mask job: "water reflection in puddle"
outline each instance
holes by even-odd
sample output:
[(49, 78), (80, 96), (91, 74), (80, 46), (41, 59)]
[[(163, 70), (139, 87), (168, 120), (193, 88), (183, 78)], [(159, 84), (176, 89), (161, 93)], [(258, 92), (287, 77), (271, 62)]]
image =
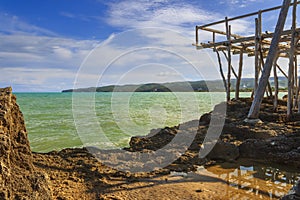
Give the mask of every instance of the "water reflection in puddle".
[(206, 168), (202, 167), (199, 167), (197, 174), (207, 175), (222, 179), (227, 183), (226, 192), (227, 193), (223, 195), (231, 198), (228, 199), (252, 199), (253, 195), (257, 199), (277, 199), (281, 197), (286, 194), (295, 182), (300, 179), (300, 173), (295, 171), (287, 170), (283, 170), (275, 167), (265, 166), (256, 163), (256, 164), (243, 163), (237, 166), (236, 164), (228, 163), (223, 163), (225, 164), (212, 166)]

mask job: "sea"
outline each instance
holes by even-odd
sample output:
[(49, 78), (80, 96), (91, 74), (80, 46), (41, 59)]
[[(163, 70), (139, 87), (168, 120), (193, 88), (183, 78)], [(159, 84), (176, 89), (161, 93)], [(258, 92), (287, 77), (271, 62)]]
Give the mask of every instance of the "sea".
[[(187, 93), (181, 92), (175, 93), (169, 92), (134, 92), (136, 93), (116, 92), (113, 93), (106, 92), (102, 93), (16, 93), (17, 101), (24, 116), (31, 148), (35, 152), (46, 152), (68, 148), (88, 146), (104, 146), (108, 144), (101, 143), (102, 137), (116, 148), (120, 148), (128, 146), (129, 141), (132, 136), (143, 135), (147, 135), (152, 129), (156, 129), (175, 126), (181, 123), (197, 119), (203, 114), (211, 111), (215, 105), (225, 100), (225, 93), (219, 92), (207, 92)], [(250, 93), (244, 92), (239, 95), (242, 97), (249, 97)]]

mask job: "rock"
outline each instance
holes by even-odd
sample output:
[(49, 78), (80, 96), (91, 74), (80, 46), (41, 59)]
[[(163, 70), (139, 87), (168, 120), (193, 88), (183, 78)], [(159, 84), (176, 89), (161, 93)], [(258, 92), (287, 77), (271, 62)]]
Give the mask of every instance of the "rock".
[(224, 142), (222, 141), (218, 141), (210, 153), (209, 153), (207, 157), (210, 159), (216, 160), (231, 161), (237, 159), (239, 156), (239, 149), (236, 145), (229, 143)]
[(145, 149), (152, 150), (157, 150), (162, 148), (168, 144), (174, 137), (177, 133), (178, 129), (178, 127), (174, 127), (172, 128), (166, 127), (166, 128), (159, 130), (155, 133), (157, 134), (150, 133), (152, 134), (145, 136), (139, 136), (131, 137), (131, 139), (129, 143), (130, 145), (130, 149), (127, 150), (136, 151), (141, 151)]
[(210, 123), (211, 117), (211, 113), (207, 113), (203, 114), (200, 118), (199, 123), (199, 125), (206, 125)]
[(279, 200), (300, 200), (300, 197), (293, 195), (287, 195), (283, 197)]
[(297, 181), (297, 182), (293, 188), (293, 190), (296, 192), (294, 193), (300, 197), (300, 181)]
[(290, 166), (298, 167), (300, 163), (300, 154), (298, 151), (300, 144), (300, 137), (294, 137), (279, 136), (268, 139), (248, 139), (244, 141), (239, 147), (240, 153), (240, 157), (246, 158), (259, 159), (265, 160), (269, 162), (284, 164), (288, 164)]
[(300, 200), (300, 179), (291, 189), (288, 193), (288, 194), (281, 198), (281, 200)]
[(16, 102), (16, 98), (12, 93), (12, 89), (11, 87), (0, 89), (0, 103), (1, 107), (0, 114), (0, 156), (0, 200), (13, 199), (37, 199), (46, 200), (51, 199), (51, 192), (47, 180), (46, 175), (37, 171), (33, 164), (32, 152), (31, 152), (23, 116)]
[(287, 93), (286, 96), (285, 94), (282, 98), (282, 100), (287, 101), (288, 97)]
[(246, 124), (252, 125), (263, 124), (263, 122), (259, 119), (252, 119), (246, 118), (243, 122)]

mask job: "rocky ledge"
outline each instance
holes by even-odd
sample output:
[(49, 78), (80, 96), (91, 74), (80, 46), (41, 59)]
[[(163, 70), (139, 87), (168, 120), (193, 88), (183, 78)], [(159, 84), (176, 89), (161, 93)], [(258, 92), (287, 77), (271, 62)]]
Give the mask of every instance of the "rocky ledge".
[(33, 163), (33, 157), (30, 148), (23, 116), (16, 102), (16, 98), (12, 93), (12, 88), (5, 88), (0, 90), (0, 166), (0, 199), (51, 199), (51, 194), (47, 179), (47, 174), (44, 173), (36, 169)]
[[(279, 101), (279, 106), (276, 112), (273, 111), (272, 101), (264, 98), (259, 118), (255, 123), (245, 121), (252, 102), (251, 98), (245, 98), (227, 103), (227, 109), (225, 123), (220, 137), (212, 151), (203, 159), (199, 159), (199, 151), (202, 145), (210, 124), (212, 112), (205, 114), (201, 117), (197, 126), (189, 126), (188, 131), (198, 131), (192, 143), (188, 148), (187, 152), (172, 164), (181, 165), (183, 170), (191, 170), (194, 165), (207, 163), (212, 160), (216, 161), (233, 161), (242, 158), (260, 160), (269, 163), (275, 163), (288, 165), (296, 168), (300, 168), (300, 115), (296, 115), (291, 119), (287, 121), (285, 101)], [(155, 130), (156, 134), (149, 134), (148, 136), (131, 138), (129, 151), (133, 151), (156, 150), (161, 148), (170, 142), (180, 130), (180, 126), (170, 128), (166, 128), (159, 131)], [(221, 105), (217, 105), (216, 108)]]

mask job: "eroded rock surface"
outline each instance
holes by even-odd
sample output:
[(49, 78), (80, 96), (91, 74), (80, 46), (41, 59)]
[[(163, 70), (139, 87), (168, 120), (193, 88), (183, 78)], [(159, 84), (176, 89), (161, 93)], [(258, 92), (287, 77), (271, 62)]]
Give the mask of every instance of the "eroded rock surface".
[(47, 175), (36, 170), (33, 164), (33, 160), (23, 116), (16, 102), (16, 97), (12, 94), (12, 90), (9, 86), (9, 88), (0, 89), (0, 199), (50, 199), (51, 195), (47, 180)]
[[(215, 146), (205, 159), (199, 159), (199, 151), (202, 146), (208, 130), (210, 123), (212, 112), (202, 115), (197, 126), (193, 125), (187, 128), (187, 132), (197, 132), (192, 143), (188, 148), (187, 152), (181, 156), (178, 160), (173, 163), (173, 169), (175, 164), (184, 165), (188, 171), (191, 169), (191, 165), (193, 165), (207, 162), (209, 160), (215, 160), (232, 161), (241, 158), (259, 159), (269, 163), (287, 164), (300, 169), (300, 115), (295, 115), (288, 121), (286, 115), (286, 102), (279, 100), (279, 106), (276, 112), (273, 109), (272, 101), (264, 98), (259, 118), (261, 123), (249, 123), (245, 122), (246, 117), (252, 102), (250, 98), (240, 100), (227, 103), (227, 110), (225, 122), (221, 135)], [(162, 148), (174, 138), (179, 130), (180, 125), (175, 127), (162, 129), (155, 134), (152, 133), (146, 136), (140, 137), (133, 137), (130, 142), (130, 146), (128, 149), (132, 151), (155, 150)]]

